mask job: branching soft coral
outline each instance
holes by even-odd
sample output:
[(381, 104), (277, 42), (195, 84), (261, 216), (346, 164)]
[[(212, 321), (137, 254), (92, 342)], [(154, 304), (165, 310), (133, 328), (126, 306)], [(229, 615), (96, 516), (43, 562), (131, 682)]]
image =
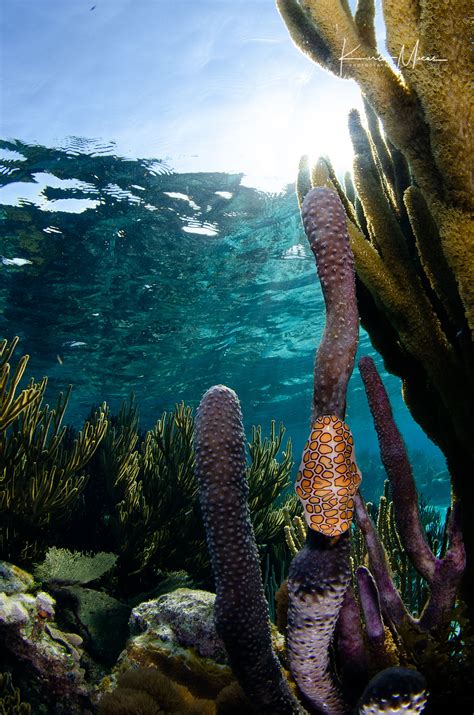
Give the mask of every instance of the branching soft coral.
[(26, 388), (15, 398), (15, 392), (26, 367), (28, 356), (22, 357), (9, 384), (10, 366), (9, 361), (18, 341), (16, 337), (8, 347), (5, 340), (0, 348), (3, 361), (0, 389), (1, 410), (0, 449), (0, 550), (3, 557), (11, 560), (17, 558), (30, 559), (43, 551), (46, 545), (39, 540), (40, 531), (48, 528), (54, 521), (62, 519), (85, 487), (87, 479), (84, 469), (106, 433), (108, 409), (104, 402), (73, 438), (62, 424), (71, 390), (60, 394), (55, 409), (43, 404), (47, 382), (45, 377), (37, 384), (32, 379)]

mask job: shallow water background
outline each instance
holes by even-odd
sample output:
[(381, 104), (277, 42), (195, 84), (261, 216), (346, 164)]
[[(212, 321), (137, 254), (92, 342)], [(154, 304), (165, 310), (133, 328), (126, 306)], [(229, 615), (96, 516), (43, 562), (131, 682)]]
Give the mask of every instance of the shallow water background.
[[(268, 429), (271, 419), (285, 423), (297, 461), (308, 430), (314, 353), (324, 326), (324, 307), (312, 257), (301, 226), (294, 191), (285, 161), (296, 170), (299, 149), (265, 134), (265, 121), (252, 140), (241, 133), (241, 149), (235, 151), (236, 110), (247, 107), (246, 132), (256, 117), (248, 108), (251, 97), (274, 88), (280, 106), (303, 95), (316, 97), (324, 83), (318, 73), (291, 83), (287, 70), (273, 71), (275, 42), (284, 68), (286, 53), (297, 56), (275, 14), (266, 30), (252, 31), (251, 3), (237, 3), (243, 23), (233, 36), (230, 28), (237, 15), (227, 2), (176, 3), (173, 16), (170, 2), (140, 3), (136, 13), (129, 2), (70, 2), (67, 13), (56, 0), (5, 2), (8, 78), (3, 97), (10, 109), (1, 116), (0, 173), (0, 336), (21, 338), (21, 352), (31, 354), (28, 376), (49, 376), (49, 402), (71, 382), (74, 386), (67, 419), (78, 426), (94, 404), (106, 399), (114, 412), (132, 391), (136, 394), (144, 428), (150, 427), (160, 414), (182, 400), (195, 406), (208, 386), (223, 382), (238, 391), (249, 436), (252, 423)], [(415, 470), (424, 495), (440, 506), (447, 503), (450, 491), (442, 457), (412, 420), (401, 399), (399, 380), (383, 373), (395, 414), (412, 456)], [(357, 450), (366, 479), (366, 492), (372, 499), (382, 482), (375, 435), (357, 370), (349, 386), (347, 419), (355, 435)], [(258, 181), (251, 159), (266, 141), (267, 164)], [(33, 26), (52, 18), (35, 65), (34, 49), (41, 47)], [(160, 11), (154, 45), (143, 32)], [(167, 90), (151, 92), (150, 75), (160, 88), (160, 69), (167, 74)], [(359, 354), (373, 353), (367, 336), (362, 330)], [(265, 0), (255, 6), (263, 21), (270, 6)], [(296, 98), (285, 95), (287, 85), (300, 82)], [(281, 184), (276, 191), (263, 190), (269, 176)], [(29, 59), (12, 58), (13, 46), (23, 48)], [(297, 114), (298, 103), (285, 120), (290, 128)], [(266, 79), (256, 58), (269, 62)], [(20, 8), (33, 12), (19, 23)], [(299, 66), (307, 72), (307, 60), (298, 57)], [(112, 43), (118, 27), (122, 45)], [(92, 100), (83, 85), (95, 88)], [(57, 46), (56, 59), (46, 52)], [(126, 43), (126, 22), (132, 22)], [(223, 42), (226, 31), (234, 42)]]

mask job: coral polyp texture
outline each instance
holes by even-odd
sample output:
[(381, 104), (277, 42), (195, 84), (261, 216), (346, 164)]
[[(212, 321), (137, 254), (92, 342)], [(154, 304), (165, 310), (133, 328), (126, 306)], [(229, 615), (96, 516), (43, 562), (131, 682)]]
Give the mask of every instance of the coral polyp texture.
[(350, 579), (351, 572), (349, 563), (350, 545), (347, 534), (342, 536), (337, 544), (333, 544), (330, 539), (310, 529), (303, 548), (292, 561), (288, 581), (288, 620), (287, 643), (290, 670), (306, 700), (316, 712), (326, 715), (341, 715), (349, 710), (332, 670), (330, 650), (335, 628)]
[(297, 475), (296, 492), (302, 504), (306, 521), (309, 527), (328, 536), (337, 536), (347, 531), (352, 522), (354, 510), (354, 497), (362, 478), (354, 457), (354, 441), (350, 430), (344, 422), (335, 416), (321, 416), (313, 423), (310, 435), (304, 449), (301, 464)]
[(391, 715), (399, 714), (414, 715), (422, 712), (427, 700), (427, 692), (425, 679), (416, 671), (412, 669), (393, 667), (383, 671), (374, 677), (365, 690), (358, 704), (358, 712), (362, 715)]
[(215, 616), (216, 628), (225, 645), (231, 666), (248, 698), (257, 704), (260, 713), (287, 714), (300, 712), (299, 705), (291, 693), (272, 648), (268, 608), (264, 594), (258, 554), (247, 501), (248, 487), (246, 476), (245, 440), (239, 401), (234, 391), (221, 384), (209, 389), (201, 400), (196, 417), (195, 432), (196, 471), (200, 486), (200, 501), (216, 587)]
[(317, 353), (314, 371), (313, 419), (322, 415), (334, 415), (344, 418), (347, 384), (353, 368), (358, 336), (358, 315), (355, 292), (354, 261), (347, 231), (345, 212), (336, 191), (323, 187), (317, 187), (308, 192), (302, 206), (302, 219), (309, 243), (313, 252), (326, 306), (326, 321), (323, 335)]

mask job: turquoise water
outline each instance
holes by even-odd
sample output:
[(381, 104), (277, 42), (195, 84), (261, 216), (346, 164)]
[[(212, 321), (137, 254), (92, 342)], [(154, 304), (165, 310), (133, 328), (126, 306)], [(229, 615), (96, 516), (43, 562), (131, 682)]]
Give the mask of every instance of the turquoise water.
[[(115, 156), (113, 145), (73, 138), (57, 149), (15, 141), (1, 142), (0, 207), (2, 246), (0, 293), (0, 334), (6, 337), (21, 336), (21, 352), (31, 355), (27, 376), (49, 376), (48, 398), (51, 402), (70, 383), (75, 385), (67, 415), (70, 422), (78, 426), (94, 404), (106, 399), (114, 412), (132, 391), (136, 394), (141, 414), (141, 427), (149, 428), (161, 414), (182, 400), (195, 407), (205, 389), (221, 382), (235, 389), (240, 397), (248, 436), (253, 423), (268, 429), (271, 419), (283, 422), (293, 442), (296, 462), (305, 440), (309, 422), (314, 354), (324, 326), (324, 306), (311, 253), (302, 229), (293, 185), (274, 195), (242, 185), (242, 174), (212, 173), (176, 173), (166, 162), (152, 159), (132, 160)], [(398, 424), (410, 451), (420, 490), (432, 503), (443, 506), (449, 501), (449, 481), (442, 456), (414, 422), (402, 402), (399, 380), (386, 374), (363, 329), (358, 355), (372, 354), (383, 374)], [(349, 385), (347, 420), (353, 430), (367, 498), (375, 498), (385, 478), (379, 461), (376, 438), (357, 369)]]

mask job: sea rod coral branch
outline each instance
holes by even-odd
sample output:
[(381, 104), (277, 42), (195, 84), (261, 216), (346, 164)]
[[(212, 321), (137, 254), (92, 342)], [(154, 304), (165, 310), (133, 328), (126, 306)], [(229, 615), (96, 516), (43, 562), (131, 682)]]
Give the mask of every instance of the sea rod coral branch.
[[(359, 362), (359, 366), (377, 433), (382, 461), (390, 480), (397, 530), (404, 547), (411, 561), (417, 570), (426, 580), (430, 587), (430, 597), (421, 615), (419, 623), (424, 630), (430, 630), (439, 624), (443, 616), (454, 604), (457, 590), (465, 568), (465, 552), (461, 529), (459, 504), (455, 502), (448, 524), (449, 547), (443, 559), (437, 558), (432, 552), (427, 542), (422, 527), (418, 507), (418, 497), (411, 468), (402, 438), (395, 423), (387, 394), (372, 359), (364, 356)], [(367, 541), (371, 558), (371, 550)]]
[(359, 370), (362, 377), (378, 438), (382, 462), (390, 480), (397, 528), (409, 557), (419, 572), (429, 582), (434, 574), (436, 560), (428, 545), (419, 517), (417, 494), (411, 467), (402, 438), (395, 424), (390, 404), (384, 387), (371, 358), (367, 356), (359, 360)]
[(357, 494), (355, 498), (355, 507), (357, 522), (367, 546), (370, 570), (373, 575), (379, 591), (382, 611), (387, 620), (396, 626), (406, 621), (413, 624), (414, 621), (406, 609), (399, 593), (395, 587), (384, 548), (377, 531), (373, 524), (361, 495)]
[(317, 352), (314, 371), (313, 411), (312, 418), (323, 415), (335, 415), (344, 420), (347, 385), (353, 369), (358, 337), (358, 328), (359, 320), (355, 292), (354, 262), (346, 227), (346, 215), (337, 194), (329, 188), (317, 187), (308, 192), (303, 202), (301, 213), (305, 230), (314, 256), (326, 306), (326, 323), (322, 339)]
[[(322, 423), (335, 426), (335, 435), (330, 440), (347, 440), (347, 455), (352, 454), (347, 436), (337, 434), (337, 423), (344, 432), (343, 420), (345, 413), (347, 384), (353, 369), (358, 337), (358, 314), (355, 293), (354, 263), (348, 237), (344, 210), (336, 193), (325, 186), (310, 190), (303, 201), (301, 212), (306, 233), (315, 257), (326, 306), (326, 326), (315, 360), (311, 434), (302, 461), (301, 477), (309, 472), (309, 487), (302, 478), (297, 481), (300, 490), (308, 486), (308, 492), (301, 497), (306, 510), (311, 499), (319, 500), (321, 488), (327, 482), (331, 493), (326, 495), (335, 502), (335, 508), (324, 511), (318, 502), (311, 509), (319, 509), (324, 516), (315, 523), (311, 522), (304, 547), (294, 558), (290, 568), (288, 583), (289, 608), (287, 644), (291, 671), (300, 689), (317, 712), (326, 715), (338, 715), (349, 711), (332, 676), (330, 658), (330, 646), (350, 578), (348, 526), (351, 521), (346, 518), (353, 505), (344, 500), (344, 509), (339, 511), (342, 527), (334, 532), (333, 511), (337, 514), (343, 504), (332, 488), (339, 478), (336, 461), (337, 448), (315, 460), (311, 460), (312, 436), (315, 432), (314, 452), (327, 452), (329, 446), (324, 444), (325, 432), (317, 427)], [(361, 478), (354, 462), (354, 471), (344, 463), (345, 472), (343, 477), (355, 491)], [(331, 455), (334, 475), (327, 468), (323, 475), (329, 477), (319, 485), (318, 469)], [(339, 534), (331, 539), (323, 533)]]
[(268, 610), (262, 585), (260, 565), (247, 502), (248, 486), (246, 479), (245, 438), (239, 401), (234, 391), (219, 384), (211, 388), (204, 395), (197, 411), (195, 427), (196, 470), (200, 486), (200, 500), (216, 587), (215, 616), (216, 628), (224, 642), (232, 669), (248, 697), (258, 708), (258, 712), (269, 715), (291, 715), (303, 712), (291, 693), (272, 649)]

